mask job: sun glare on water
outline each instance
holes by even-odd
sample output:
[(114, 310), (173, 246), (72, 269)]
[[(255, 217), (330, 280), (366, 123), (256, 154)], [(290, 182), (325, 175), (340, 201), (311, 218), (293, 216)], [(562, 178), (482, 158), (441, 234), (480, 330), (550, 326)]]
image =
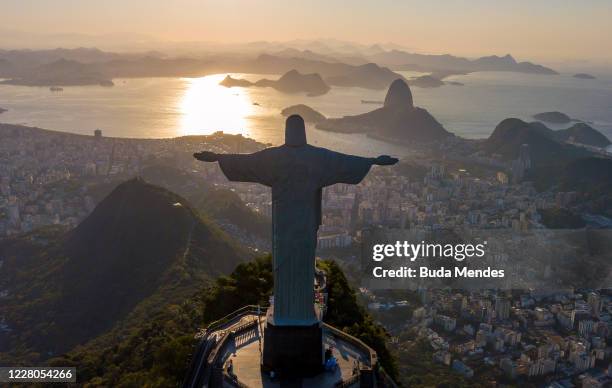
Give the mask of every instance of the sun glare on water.
[(181, 116), (181, 131), (183, 135), (202, 135), (211, 134), (217, 131), (233, 134), (242, 134), (247, 135), (249, 131), (247, 117), (252, 114), (253, 105), (247, 92), (241, 87), (227, 88), (219, 84), (226, 74), (219, 74), (198, 78), (186, 79), (187, 87), (180, 103), (179, 109)]

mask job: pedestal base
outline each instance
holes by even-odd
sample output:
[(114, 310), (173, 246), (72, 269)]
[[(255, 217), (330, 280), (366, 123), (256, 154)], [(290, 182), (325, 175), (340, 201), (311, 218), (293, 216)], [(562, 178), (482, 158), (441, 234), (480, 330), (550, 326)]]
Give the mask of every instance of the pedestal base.
[(277, 326), (268, 322), (264, 329), (263, 361), (262, 368), (265, 371), (273, 371), (280, 376), (312, 376), (321, 372), (323, 368), (323, 346), (322, 329), (319, 323), (309, 326)]

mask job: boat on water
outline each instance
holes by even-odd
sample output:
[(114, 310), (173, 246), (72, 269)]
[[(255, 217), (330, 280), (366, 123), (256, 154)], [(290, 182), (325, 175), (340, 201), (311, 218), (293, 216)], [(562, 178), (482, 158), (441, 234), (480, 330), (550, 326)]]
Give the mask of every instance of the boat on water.
[(103, 87), (112, 87), (114, 86), (114, 82), (111, 80), (103, 80), (99, 82), (99, 85)]
[(382, 105), (383, 103), (383, 101), (371, 100), (361, 100), (361, 103), (364, 104), (373, 104)]
[(62, 87), (59, 87), (53, 86), (48, 89), (52, 92), (60, 92), (64, 90)]

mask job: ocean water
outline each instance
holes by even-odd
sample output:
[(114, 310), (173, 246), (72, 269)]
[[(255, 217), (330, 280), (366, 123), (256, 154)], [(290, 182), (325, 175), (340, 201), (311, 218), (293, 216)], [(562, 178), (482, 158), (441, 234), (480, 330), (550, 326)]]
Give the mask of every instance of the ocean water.
[[(300, 103), (308, 105), (331, 118), (367, 112), (379, 106), (371, 104), (362, 104), (361, 100), (383, 101), (386, 92), (359, 88), (334, 87), (327, 95), (315, 97), (284, 94), (270, 88), (227, 88), (217, 85), (227, 74), (218, 74), (199, 78), (161, 78), (117, 79), (113, 88), (94, 86), (67, 87), (61, 92), (51, 92), (49, 88), (0, 85), (0, 106), (9, 110), (0, 115), (0, 122), (15, 123), (68, 132), (90, 134), (96, 129), (101, 129), (106, 136), (142, 138), (162, 138), (198, 134), (208, 134), (219, 130), (229, 133), (239, 133), (263, 142), (275, 144), (282, 144), (284, 119), (279, 112), (285, 107)], [(612, 79), (580, 80), (567, 75), (552, 76), (497, 72), (480, 72), (467, 75), (452, 76), (446, 80), (461, 82), (464, 86), (447, 85), (433, 89), (412, 88), (415, 105), (428, 109), (449, 131), (468, 138), (483, 138), (488, 136), (499, 122), (509, 116), (530, 120), (533, 114), (546, 111), (557, 110), (589, 123), (612, 139)], [(409, 152), (403, 147), (373, 140), (361, 135), (335, 134), (317, 130), (309, 125), (308, 130), (309, 142), (343, 151), (371, 155), (386, 153), (401, 156)], [(253, 80), (278, 77), (269, 75), (247, 74), (232, 74), (232, 76)], [(412, 72), (402, 72), (407, 78), (419, 74)]]

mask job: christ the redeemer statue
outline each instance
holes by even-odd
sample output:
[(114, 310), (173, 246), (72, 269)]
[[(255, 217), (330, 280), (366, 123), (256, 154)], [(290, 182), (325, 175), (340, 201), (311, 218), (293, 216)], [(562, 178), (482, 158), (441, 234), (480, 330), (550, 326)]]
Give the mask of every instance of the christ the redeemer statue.
[(315, 253), (317, 242), (317, 233), (321, 220), (322, 188), (336, 183), (357, 184), (365, 177), (372, 165), (394, 165), (398, 160), (388, 156), (369, 158), (343, 154), (307, 144), (303, 118), (298, 115), (292, 115), (286, 120), (285, 145), (269, 148), (250, 154), (218, 154), (210, 152), (201, 152), (193, 155), (199, 160), (209, 162), (218, 161), (223, 172), (230, 181), (253, 182), (272, 187), (273, 260), (274, 282), (273, 324), (279, 326), (304, 326), (316, 324), (317, 319), (314, 309), (314, 293)]

